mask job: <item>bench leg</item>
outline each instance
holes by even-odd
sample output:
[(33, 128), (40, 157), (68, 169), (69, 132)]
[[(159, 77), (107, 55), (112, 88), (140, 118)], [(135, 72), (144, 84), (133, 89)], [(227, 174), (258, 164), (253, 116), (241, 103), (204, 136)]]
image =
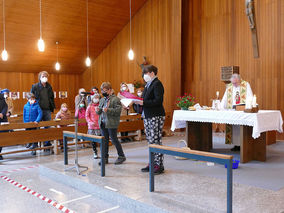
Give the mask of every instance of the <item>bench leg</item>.
[(64, 154), (64, 165), (68, 165), (68, 156), (67, 141), (67, 137), (64, 136), (63, 139)]
[(106, 141), (103, 139), (100, 144), (101, 154), (101, 176), (104, 177), (105, 175), (105, 145)]
[(57, 140), (54, 140), (54, 152), (57, 156), (59, 154), (58, 149), (58, 144)]
[(150, 192), (153, 192), (154, 190), (154, 153), (149, 150), (149, 174), (150, 188)]
[(142, 130), (138, 130), (138, 140), (141, 141), (142, 141)]
[(230, 158), (229, 162), (230, 161), (227, 165), (227, 211), (228, 213), (232, 213), (232, 161)]

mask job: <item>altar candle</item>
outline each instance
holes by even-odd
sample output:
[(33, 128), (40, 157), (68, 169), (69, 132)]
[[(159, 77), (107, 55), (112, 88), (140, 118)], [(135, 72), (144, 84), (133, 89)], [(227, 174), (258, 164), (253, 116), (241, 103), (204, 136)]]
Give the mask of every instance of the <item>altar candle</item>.
[(247, 97), (246, 100), (245, 108), (247, 109), (251, 109), (252, 107), (252, 97)]
[(252, 107), (254, 107), (255, 109), (256, 105), (256, 95), (254, 95), (252, 101)]
[(217, 100), (219, 97), (219, 91), (216, 92)]

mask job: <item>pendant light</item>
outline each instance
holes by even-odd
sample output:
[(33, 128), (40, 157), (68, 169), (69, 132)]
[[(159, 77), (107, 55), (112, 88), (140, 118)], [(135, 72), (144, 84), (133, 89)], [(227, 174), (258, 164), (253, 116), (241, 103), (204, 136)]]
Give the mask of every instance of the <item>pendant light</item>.
[(3, 38), (4, 45), (4, 49), (1, 54), (1, 57), (3, 61), (7, 61), (8, 59), (8, 54), (6, 50), (6, 38), (5, 23), (5, 0), (3, 0), (3, 34), (4, 40)]
[(131, 32), (131, 0), (130, 1), (130, 48), (128, 54), (128, 56), (129, 60), (133, 60), (134, 58), (134, 53), (131, 47), (131, 39), (132, 41)]
[(55, 69), (58, 71), (59, 71), (61, 67), (59, 62), (58, 61), (58, 46), (59, 42), (57, 40), (56, 44), (57, 48), (57, 61), (55, 65)]
[(40, 52), (44, 52), (45, 48), (45, 44), (43, 39), (42, 38), (42, 7), (41, 0), (39, 0), (40, 6), (40, 39), (38, 41), (37, 46), (38, 44), (38, 49)]
[(88, 33), (89, 35), (88, 30), (88, 0), (86, 0), (86, 11), (87, 23), (86, 21), (87, 25), (87, 37), (86, 35), (87, 39), (87, 57), (85, 61), (86, 66), (89, 67), (90, 67), (91, 63), (91, 61), (89, 55), (89, 37)]

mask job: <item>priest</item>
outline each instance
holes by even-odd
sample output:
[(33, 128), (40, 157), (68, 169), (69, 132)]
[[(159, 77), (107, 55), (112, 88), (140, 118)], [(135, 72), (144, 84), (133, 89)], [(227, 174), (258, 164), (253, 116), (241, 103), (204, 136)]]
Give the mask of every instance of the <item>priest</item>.
[[(253, 97), (253, 93), (250, 85), (248, 82), (241, 79), (240, 75), (235, 73), (231, 77), (230, 81), (232, 82), (228, 84), (225, 92), (221, 102), (221, 108), (224, 109), (232, 109), (234, 105), (245, 104), (247, 98), (251, 98)], [(232, 141), (232, 125), (226, 125), (226, 144), (230, 144), (233, 142), (234, 146), (235, 147), (230, 150), (235, 151), (239, 151), (240, 149), (240, 141)]]

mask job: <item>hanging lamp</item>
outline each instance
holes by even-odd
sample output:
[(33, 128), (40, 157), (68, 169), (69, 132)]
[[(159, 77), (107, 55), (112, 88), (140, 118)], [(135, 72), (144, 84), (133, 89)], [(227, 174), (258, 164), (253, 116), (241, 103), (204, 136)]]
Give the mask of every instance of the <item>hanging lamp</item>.
[(89, 55), (89, 39), (88, 24), (88, 0), (86, 0), (86, 12), (87, 22), (86, 20), (87, 26), (87, 37), (86, 35), (87, 39), (87, 57), (85, 61), (86, 66), (89, 67), (90, 67), (91, 63), (91, 61)]
[(59, 62), (58, 61), (58, 46), (59, 42), (57, 40), (56, 44), (57, 48), (57, 61), (55, 65), (55, 69), (58, 71), (59, 71), (61, 67)]
[(44, 52), (45, 48), (45, 44), (43, 39), (42, 38), (42, 7), (41, 0), (39, 0), (40, 6), (40, 39), (38, 41), (37, 46), (38, 44), (38, 49), (40, 52)]
[(3, 35), (4, 49), (1, 54), (1, 57), (3, 61), (7, 61), (8, 59), (8, 52), (6, 50), (6, 38), (5, 23), (5, 0), (3, 0), (3, 6), (2, 4), (3, 8)]
[(134, 58), (134, 53), (131, 46), (131, 39), (132, 41), (131, 33), (131, 0), (130, 1), (130, 48), (128, 54), (128, 56), (129, 60), (133, 60)]

